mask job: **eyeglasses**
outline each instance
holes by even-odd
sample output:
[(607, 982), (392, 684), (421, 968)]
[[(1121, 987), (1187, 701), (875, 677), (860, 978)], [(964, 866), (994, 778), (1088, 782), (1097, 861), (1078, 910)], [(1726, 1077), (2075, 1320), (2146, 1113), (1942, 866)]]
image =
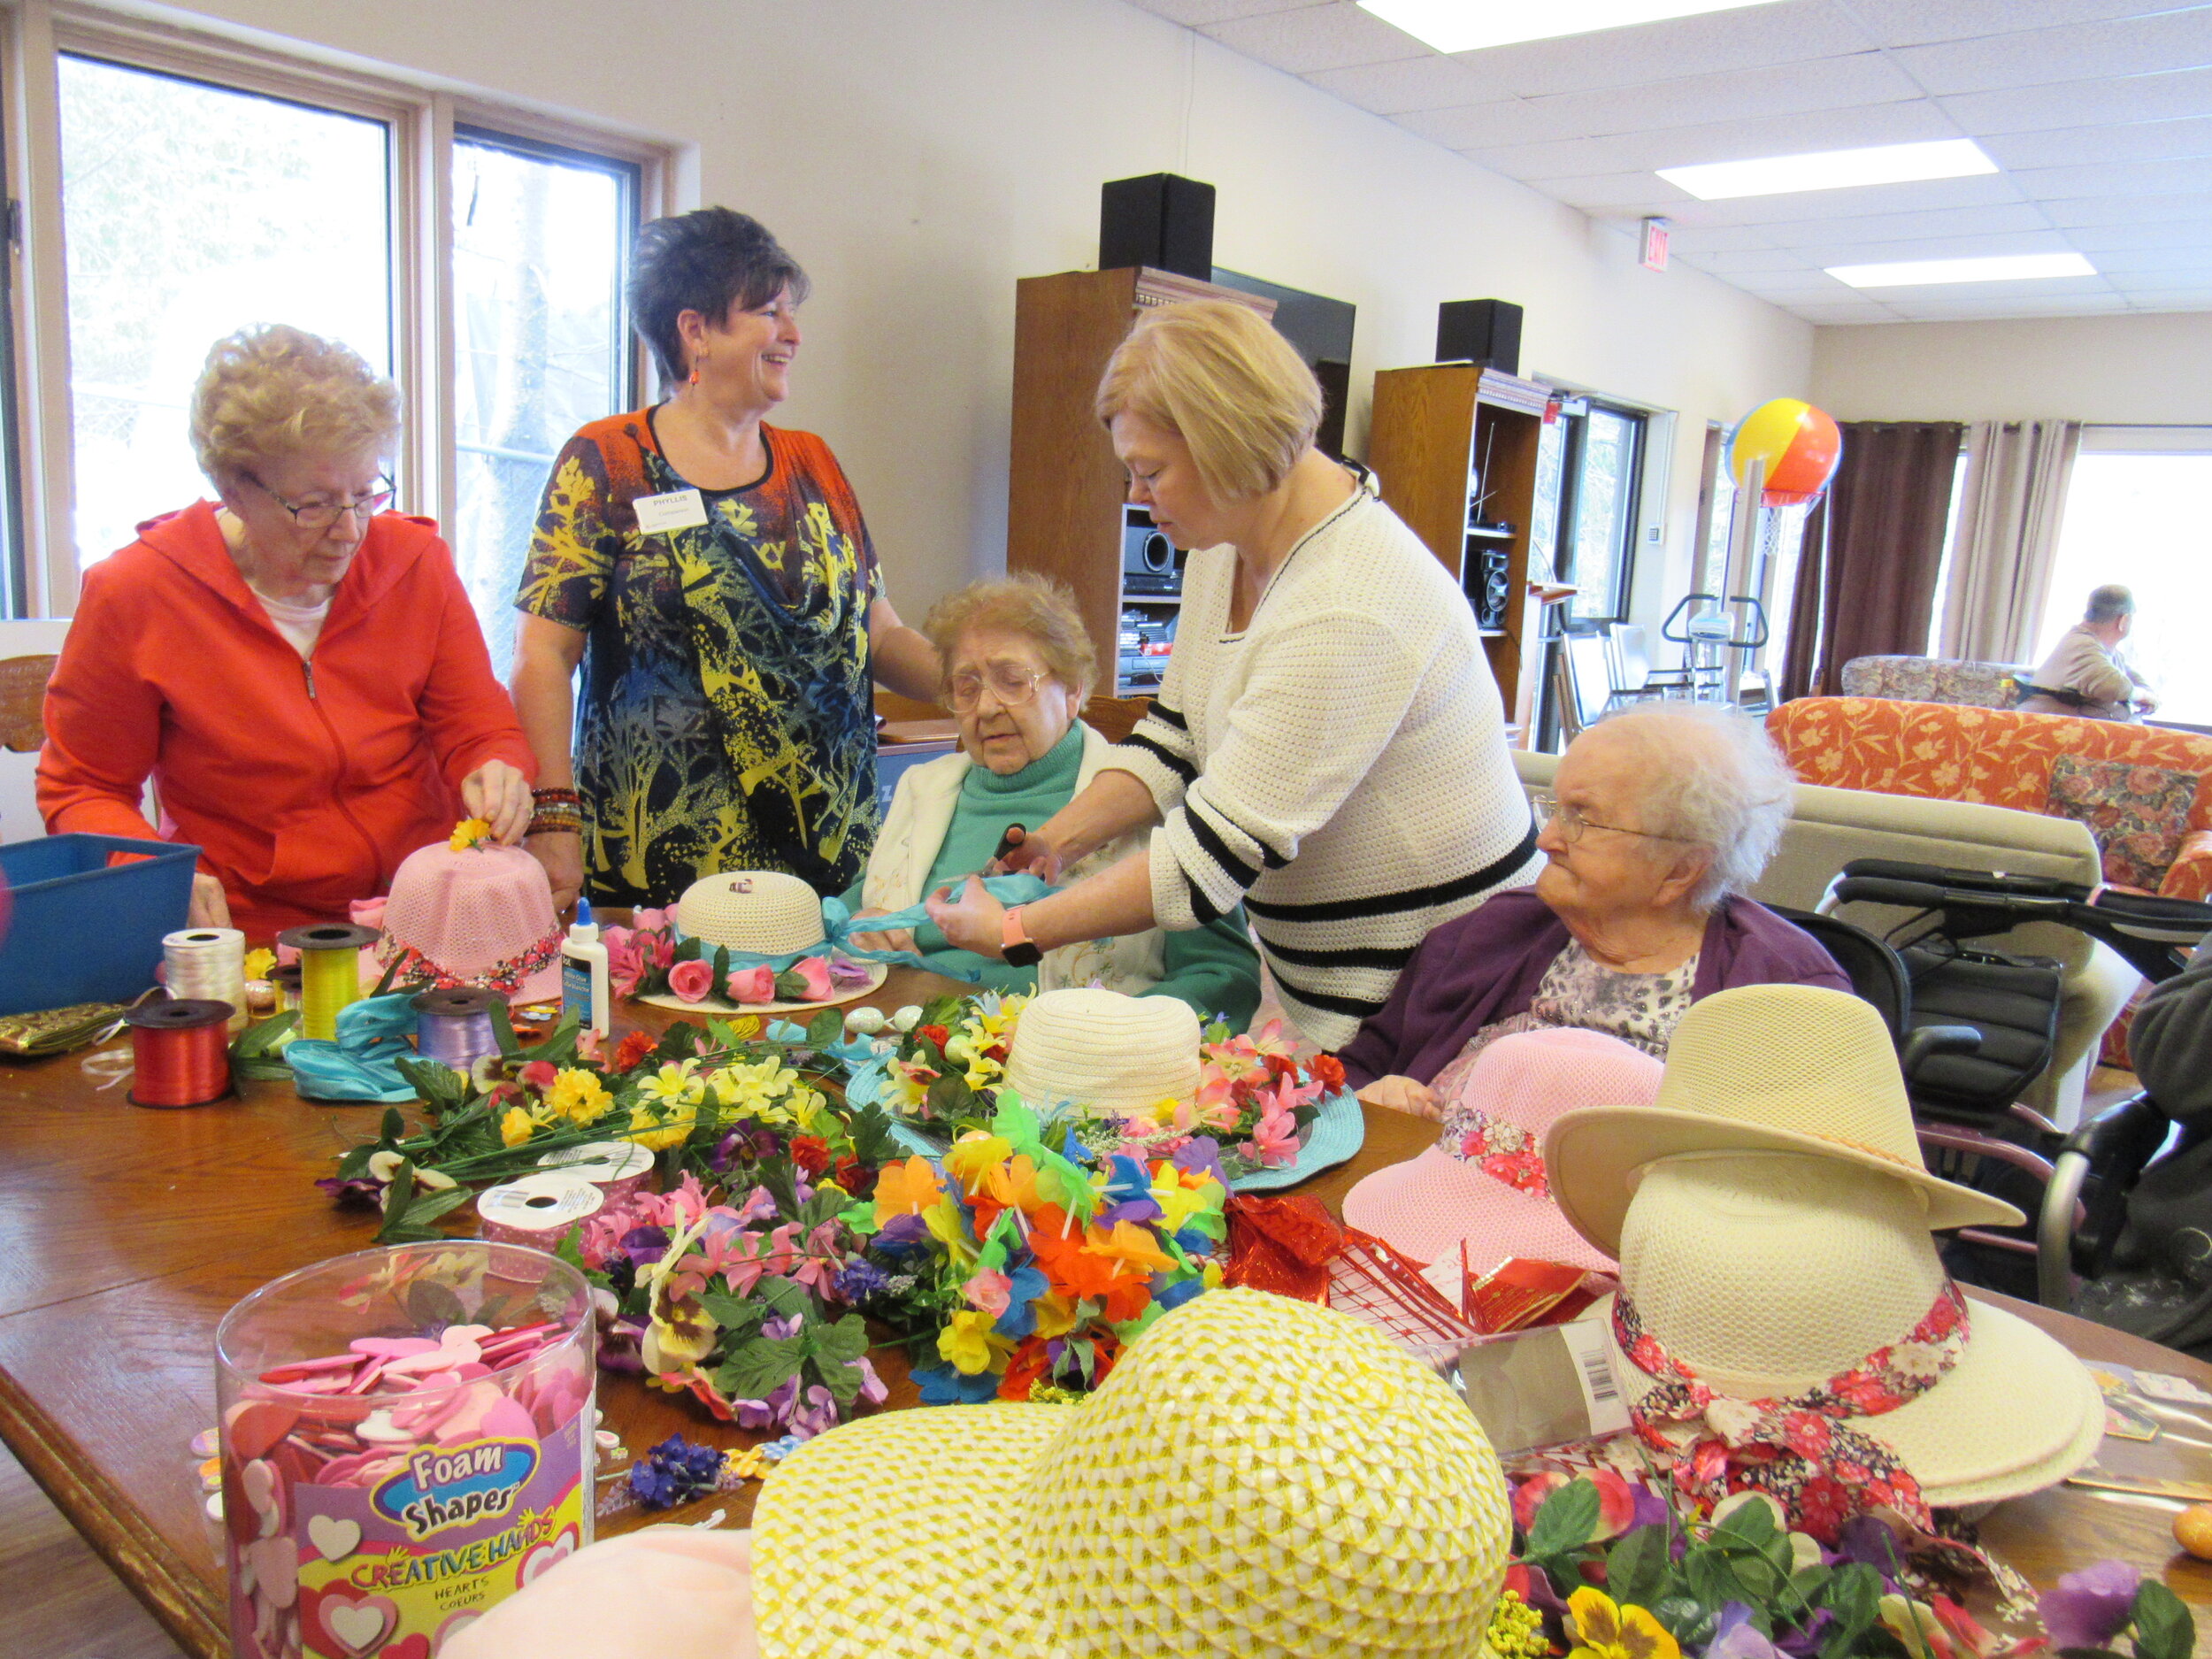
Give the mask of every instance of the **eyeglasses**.
[(1032, 701), (1038, 683), (1050, 676), (1048, 671), (1028, 672), (1007, 664), (992, 664), (983, 675), (969, 671), (954, 674), (947, 684), (950, 705), (958, 714), (972, 711), (978, 704), (986, 686), (1002, 707), (1019, 706)]
[(1576, 807), (1561, 803), (1555, 797), (1548, 795), (1537, 795), (1531, 797), (1532, 806), (1539, 819), (1545, 822), (1557, 822), (1563, 840), (1571, 844), (1578, 842), (1586, 830), (1599, 830), (1664, 841), (1678, 841), (1681, 839), (1657, 833), (1600, 823), (1589, 819)]
[(342, 514), (349, 513), (365, 522), (388, 507), (396, 494), (391, 480), (380, 475), (378, 481), (382, 487), (349, 503), (293, 503), (250, 472), (242, 475), (269, 495), (291, 516), (296, 526), (304, 530), (319, 531), (330, 529)]

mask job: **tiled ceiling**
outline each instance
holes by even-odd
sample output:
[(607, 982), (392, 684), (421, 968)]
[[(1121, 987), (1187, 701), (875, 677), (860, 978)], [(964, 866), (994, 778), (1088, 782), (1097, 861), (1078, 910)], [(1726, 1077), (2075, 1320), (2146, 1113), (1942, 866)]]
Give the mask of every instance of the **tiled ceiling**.
[[(1133, 0), (1145, 7), (1603, 220), (1671, 218), (1674, 257), (1817, 324), (2040, 317), (2146, 311), (2212, 311), (2212, 4), (2157, 4), (2152, 0), (1787, 0), (1620, 29), (1444, 55), (1345, 0)], [(1955, 137), (1974, 138), (2002, 171), (1993, 175), (1702, 203), (1655, 176), (1658, 167)], [(2097, 276), (1857, 291), (1824, 273), (1838, 265), (2072, 250), (2086, 256)]]

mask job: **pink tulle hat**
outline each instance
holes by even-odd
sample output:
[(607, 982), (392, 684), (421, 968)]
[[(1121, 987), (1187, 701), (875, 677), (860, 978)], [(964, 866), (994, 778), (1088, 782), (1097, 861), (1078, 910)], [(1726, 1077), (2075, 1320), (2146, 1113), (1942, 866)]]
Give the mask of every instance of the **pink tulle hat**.
[(439, 987), (480, 987), (498, 990), (518, 1004), (558, 1000), (561, 991), (559, 949), (563, 937), (544, 868), (523, 849), (483, 841), (460, 849), (442, 841), (411, 853), (396, 871), (380, 922), (385, 933), (375, 949), (383, 964), (399, 961), (398, 981), (427, 980)]
[(1616, 1264), (1575, 1233), (1552, 1198), (1540, 1150), (1545, 1132), (1555, 1118), (1578, 1106), (1632, 1102), (1647, 1104), (1655, 1097), (1664, 1067), (1652, 1056), (1611, 1036), (1577, 1028), (1553, 1028), (1507, 1035), (1485, 1048), (1466, 1075), (1457, 1097), (1487, 1121), (1457, 1147), (1434, 1146), (1409, 1161), (1374, 1172), (1355, 1186), (1344, 1199), (1343, 1221), (1424, 1263), (1458, 1261), (1460, 1241), (1465, 1239), (1467, 1265), (1479, 1275), (1511, 1256), (1555, 1262), (1609, 1273)]

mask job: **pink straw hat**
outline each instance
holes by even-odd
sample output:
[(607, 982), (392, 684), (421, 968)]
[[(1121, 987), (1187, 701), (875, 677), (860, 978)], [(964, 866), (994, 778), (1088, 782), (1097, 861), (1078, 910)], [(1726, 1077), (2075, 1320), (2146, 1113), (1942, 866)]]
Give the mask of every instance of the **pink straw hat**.
[(398, 960), (400, 980), (428, 980), (439, 987), (478, 987), (498, 990), (517, 1005), (558, 999), (560, 994), (559, 948), (564, 934), (554, 908), (549, 879), (539, 860), (522, 849), (485, 841), (460, 849), (442, 841), (412, 852), (396, 871), (382, 917), (383, 937), (377, 949), (384, 964)]
[(1438, 1144), (1411, 1160), (1375, 1172), (1355, 1186), (1344, 1199), (1343, 1220), (1425, 1264), (1449, 1261), (1455, 1273), (1463, 1238), (1469, 1268), (1479, 1275), (1512, 1256), (1612, 1272), (1615, 1263), (1577, 1234), (1551, 1196), (1539, 1148), (1553, 1119), (1577, 1107), (1653, 1100), (1664, 1071), (1661, 1062), (1623, 1041), (1586, 1029), (1553, 1028), (1507, 1035), (1485, 1048), (1467, 1073), (1458, 1098), (1483, 1114), (1490, 1151)]

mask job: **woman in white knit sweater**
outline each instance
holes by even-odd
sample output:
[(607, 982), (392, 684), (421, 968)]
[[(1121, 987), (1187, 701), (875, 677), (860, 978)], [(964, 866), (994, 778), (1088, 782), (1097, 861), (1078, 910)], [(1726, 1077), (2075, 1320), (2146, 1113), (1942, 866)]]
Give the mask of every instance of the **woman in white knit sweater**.
[(973, 883), (956, 906), (933, 895), (930, 912), (949, 940), (977, 953), (1018, 961), (1074, 940), (1202, 926), (1244, 902), (1287, 1013), (1325, 1048), (1338, 1046), (1386, 1001), (1402, 969), (1427, 932), (1500, 888), (1526, 883), (1536, 860), (1532, 818), (1508, 757), (1502, 708), (1468, 602), (1433, 556), (1358, 476), (1312, 447), (1322, 407), (1318, 384), (1279, 334), (1241, 304), (1202, 302), (1164, 307), (1141, 321), (1108, 365), (1097, 406), (1131, 479), (1130, 495), (1189, 557), (1177, 646), (1152, 710), (1098, 777), (1009, 859), (1048, 879), (1116, 834), (1156, 821), (1148, 850), (1040, 901), (1006, 911)]

